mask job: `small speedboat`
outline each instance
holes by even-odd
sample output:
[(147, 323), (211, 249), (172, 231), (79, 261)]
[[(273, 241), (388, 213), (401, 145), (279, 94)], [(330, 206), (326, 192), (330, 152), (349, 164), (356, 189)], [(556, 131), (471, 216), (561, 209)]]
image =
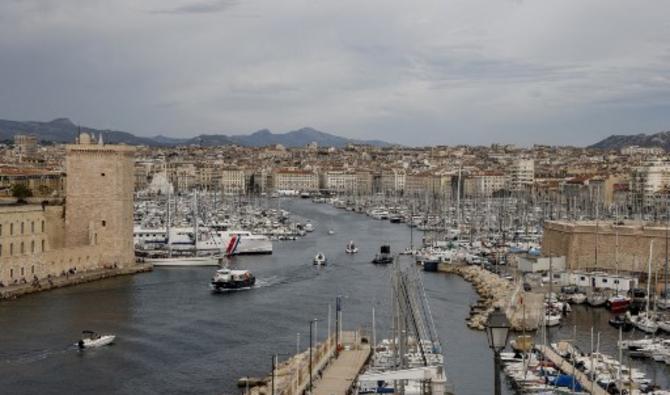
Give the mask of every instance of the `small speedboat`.
[(100, 335), (93, 331), (86, 330), (82, 332), (82, 338), (78, 341), (77, 346), (81, 349), (92, 348), (96, 348), (104, 346), (113, 343), (115, 339), (115, 335)]
[(354, 254), (358, 252), (358, 248), (355, 245), (353, 241), (350, 241), (347, 245), (345, 249), (345, 252), (349, 254)]
[(304, 229), (306, 232), (310, 232), (314, 231), (314, 228), (313, 224), (308, 222), (308, 223), (305, 224)]
[(329, 229), (328, 232), (329, 235), (334, 235), (335, 233), (336, 232), (332, 229)]
[(321, 265), (326, 265), (327, 261), (327, 259), (325, 255), (323, 253), (319, 252), (320, 253), (317, 253), (313, 260), (313, 264), (316, 265), (323, 266)]

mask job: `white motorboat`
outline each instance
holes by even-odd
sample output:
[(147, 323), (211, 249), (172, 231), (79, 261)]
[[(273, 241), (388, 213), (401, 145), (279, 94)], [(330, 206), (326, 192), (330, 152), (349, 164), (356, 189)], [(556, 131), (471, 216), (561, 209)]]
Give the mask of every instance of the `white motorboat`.
[(604, 306), (608, 300), (608, 296), (604, 293), (596, 291), (595, 291), (588, 295), (586, 299), (588, 304), (593, 307), (597, 307)]
[(636, 328), (644, 332), (649, 334), (653, 334), (657, 332), (659, 328), (657, 322), (650, 317), (643, 313), (640, 314), (640, 315), (632, 317), (632, 321)]
[(309, 222), (305, 224), (304, 229), (306, 232), (310, 232), (314, 231), (314, 227), (311, 222), (310, 224)]
[(328, 232), (329, 235), (334, 235), (335, 233), (336, 232), (332, 229), (329, 229)]
[(354, 254), (358, 252), (358, 248), (355, 245), (353, 241), (350, 241), (347, 245), (345, 249), (345, 252), (349, 254)]
[(224, 268), (216, 271), (211, 283), (212, 288), (216, 291), (219, 291), (229, 289), (233, 289), (248, 288), (254, 285), (256, 280), (253, 274), (247, 270), (232, 270), (228, 268)]
[(323, 266), (321, 265), (326, 265), (327, 261), (327, 259), (325, 255), (323, 253), (319, 252), (320, 253), (317, 253), (313, 260), (313, 264), (316, 265)]
[(569, 296), (569, 299), (571, 303), (576, 304), (581, 304), (585, 302), (587, 298), (586, 294), (579, 292)]
[(155, 266), (169, 266), (173, 267), (196, 266), (220, 266), (223, 258), (216, 256), (206, 256), (202, 257), (193, 256), (189, 257), (177, 257), (155, 258), (146, 258), (145, 263), (151, 263)]
[(560, 313), (550, 312), (546, 314), (545, 315), (545, 326), (548, 327), (552, 327), (560, 325), (561, 318), (562, 318)]
[(92, 331), (86, 330), (81, 333), (83, 334), (82, 338), (78, 341), (77, 345), (80, 349), (91, 348), (96, 348), (104, 346), (113, 343), (115, 339), (115, 335), (100, 335)]

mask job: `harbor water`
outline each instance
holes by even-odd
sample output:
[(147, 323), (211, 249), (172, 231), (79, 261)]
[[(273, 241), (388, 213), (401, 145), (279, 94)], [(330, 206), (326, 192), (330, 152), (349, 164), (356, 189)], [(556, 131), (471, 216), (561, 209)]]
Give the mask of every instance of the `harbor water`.
[[(334, 308), (336, 295), (342, 295), (344, 329), (371, 328), (371, 308), (376, 308), (378, 340), (389, 333), (390, 267), (371, 265), (370, 261), (383, 243), (389, 243), (396, 253), (409, 245), (409, 228), (402, 224), (394, 224), (303, 200), (281, 200), (281, 207), (312, 221), (316, 230), (299, 240), (275, 242), (273, 255), (234, 257), (231, 267), (251, 270), (259, 280), (255, 289), (213, 295), (208, 285), (215, 268), (156, 268), (153, 272), (107, 280), (33, 295), (0, 303), (0, 393), (16, 394), (107, 393), (142, 394), (169, 393), (238, 394), (237, 379), (243, 376), (262, 376), (270, 372), (273, 353), (278, 353), (280, 360), (295, 352), (298, 340), (302, 350), (308, 345), (309, 321), (318, 317), (318, 340), (324, 339), (328, 330), (328, 304)], [(427, 294), (444, 349), (448, 375), (458, 394), (488, 394), (493, 392), (493, 360), (484, 333), (467, 329), (464, 321), (477, 297), (471, 285), (457, 276), (426, 272), (424, 279)], [(587, 350), (592, 323), (602, 330), (601, 349), (616, 356), (616, 331), (608, 327), (606, 311), (576, 307), (564, 325), (551, 333), (556, 339), (572, 337), (573, 323), (577, 324), (578, 344)], [(114, 346), (81, 352), (73, 345), (83, 329), (117, 334)], [(328, 256), (328, 265), (321, 268), (312, 266), (312, 258), (319, 250)], [(359, 254), (347, 255), (344, 250), (348, 240), (355, 240)], [(668, 368), (659, 364), (652, 373), (667, 380)], [(420, 232), (415, 232), (415, 242), (420, 242)]]

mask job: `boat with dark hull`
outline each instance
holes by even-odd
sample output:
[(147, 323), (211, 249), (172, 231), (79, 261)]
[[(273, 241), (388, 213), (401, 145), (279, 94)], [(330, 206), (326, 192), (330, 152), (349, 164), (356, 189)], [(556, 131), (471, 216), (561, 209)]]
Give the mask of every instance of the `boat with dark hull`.
[(391, 245), (382, 245), (380, 249), (380, 253), (375, 255), (375, 256), (371, 262), (374, 264), (388, 264), (393, 263), (393, 257), (391, 253), (390, 246)]
[(255, 285), (256, 279), (250, 271), (246, 270), (232, 270), (227, 268), (223, 268), (216, 271), (216, 272), (211, 282), (212, 289), (215, 291), (249, 288)]

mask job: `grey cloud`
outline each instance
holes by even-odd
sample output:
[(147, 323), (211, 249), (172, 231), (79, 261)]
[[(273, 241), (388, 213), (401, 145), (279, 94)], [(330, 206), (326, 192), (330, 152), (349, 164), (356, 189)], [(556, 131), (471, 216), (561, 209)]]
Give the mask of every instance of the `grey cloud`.
[(237, 5), (240, 2), (237, 0), (213, 0), (209, 1), (204, 1), (190, 2), (186, 4), (172, 8), (151, 10), (152, 13), (165, 14), (200, 14), (217, 13), (225, 11)]
[(85, 124), (152, 135), (190, 136), (206, 130), (290, 130), (306, 125), (356, 138), (379, 138), (402, 143), (464, 143), (487, 144), (492, 141), (528, 144), (535, 142), (587, 144), (624, 127), (632, 132), (668, 129), (670, 114), (668, 110), (670, 63), (670, 26), (664, 18), (670, 11), (670, 2), (651, 0), (646, 7), (633, 6), (622, 0), (566, 0), (559, 2), (511, 2), (426, 0), (418, 3), (399, 0), (244, 0), (145, 0), (140, 10), (135, 0), (28, 0), (0, 2), (0, 118), (46, 120), (64, 115)]

